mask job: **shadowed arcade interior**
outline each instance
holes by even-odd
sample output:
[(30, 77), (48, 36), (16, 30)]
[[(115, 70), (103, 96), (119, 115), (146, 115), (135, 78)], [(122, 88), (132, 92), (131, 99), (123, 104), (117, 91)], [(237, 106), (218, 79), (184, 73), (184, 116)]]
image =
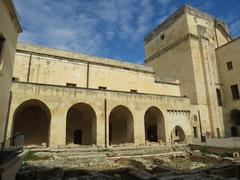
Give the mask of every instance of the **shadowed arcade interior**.
[(42, 102), (38, 100), (28, 100), (23, 103), (19, 106), (15, 112), (14, 117), (14, 121), (13, 134), (20, 133), (24, 133), (25, 137), (25, 140), (24, 145), (42, 145), (45, 143), (47, 146), (49, 143), (49, 134), (50, 128), (51, 114), (49, 108)]
[(230, 115), (231, 123), (232, 125), (230, 129), (231, 131), (231, 136), (236, 137), (234, 136), (239, 136), (240, 134), (239, 130), (240, 126), (240, 110), (236, 109), (232, 109), (234, 110), (231, 110)]
[(184, 142), (186, 137), (185, 138), (185, 134), (183, 130), (180, 126), (175, 126), (171, 133), (171, 138), (172, 142), (184, 143), (182, 142)]
[(66, 133), (66, 144), (72, 144), (87, 145), (96, 144), (96, 115), (94, 110), (90, 105), (83, 103), (79, 103), (74, 105), (68, 110), (67, 116)]
[(129, 109), (127, 107), (120, 105), (119, 105), (112, 110), (109, 116), (109, 143), (110, 145), (114, 144), (133, 143), (134, 143), (134, 135), (133, 120), (133, 116)]
[(145, 140), (149, 141), (150, 142), (156, 142), (160, 141), (160, 140), (165, 142), (166, 140), (165, 132), (164, 119), (162, 112), (156, 107), (150, 107), (145, 113), (144, 119), (145, 129)]

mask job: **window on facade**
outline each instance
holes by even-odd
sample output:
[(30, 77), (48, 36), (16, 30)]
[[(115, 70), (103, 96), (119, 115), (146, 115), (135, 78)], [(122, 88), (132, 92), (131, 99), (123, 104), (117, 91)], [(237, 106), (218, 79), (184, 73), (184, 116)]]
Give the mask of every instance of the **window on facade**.
[(164, 32), (163, 34), (162, 32), (160, 36), (161, 40), (164, 40), (165, 38)]
[(131, 89), (130, 92), (133, 93), (137, 93), (137, 90)]
[(238, 85), (232, 85), (231, 88), (232, 96), (233, 100), (237, 100), (240, 99), (238, 87)]
[(66, 86), (69, 87), (76, 87), (76, 84), (72, 83), (66, 83)]
[(0, 35), (0, 65), (2, 62), (3, 57), (2, 57), (4, 42), (5, 42), (5, 38), (4, 37)]
[(17, 77), (12, 77), (12, 81), (19, 81), (19, 78)]
[(222, 102), (220, 89), (216, 89), (217, 98), (218, 102), (218, 106), (222, 106)]
[(107, 88), (108, 87), (99, 86), (98, 89), (102, 90), (106, 90)]
[(233, 68), (232, 62), (230, 61), (225, 64), (227, 64), (227, 68), (228, 70), (232, 70)]
[(197, 127), (193, 127), (194, 133), (194, 137), (197, 138), (198, 138), (198, 136)]
[(198, 122), (196, 121), (198, 121), (197, 115), (194, 115), (194, 121)]

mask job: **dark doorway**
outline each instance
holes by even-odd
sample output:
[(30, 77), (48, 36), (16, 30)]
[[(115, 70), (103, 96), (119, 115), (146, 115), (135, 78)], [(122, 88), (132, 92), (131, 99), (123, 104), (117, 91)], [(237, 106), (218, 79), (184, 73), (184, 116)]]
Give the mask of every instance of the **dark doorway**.
[(157, 142), (158, 139), (157, 134), (157, 127), (155, 126), (151, 127), (150, 126), (147, 130), (147, 140), (151, 142)]
[(82, 144), (82, 130), (78, 129), (74, 131), (74, 144)]
[(220, 138), (221, 138), (220, 130), (221, 129), (217, 128), (217, 137)]
[(237, 128), (235, 127), (231, 127), (231, 136), (236, 137), (234, 136), (238, 136)]

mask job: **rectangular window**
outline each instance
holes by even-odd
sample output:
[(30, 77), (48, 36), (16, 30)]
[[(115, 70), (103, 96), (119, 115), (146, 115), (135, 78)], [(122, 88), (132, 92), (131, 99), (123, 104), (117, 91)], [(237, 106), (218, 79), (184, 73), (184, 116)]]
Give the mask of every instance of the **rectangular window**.
[(2, 53), (3, 55), (3, 47), (5, 42), (5, 38), (4, 37), (0, 35), (0, 66), (1, 64), (3, 59), (2, 55), (3, 57)]
[(230, 61), (225, 64), (227, 64), (227, 68), (228, 70), (232, 70), (233, 68), (232, 62)]
[(17, 77), (12, 77), (12, 81), (16, 81), (14, 82), (19, 81), (19, 78)]
[(238, 87), (238, 85), (232, 85), (231, 88), (232, 96), (233, 100), (237, 100), (240, 99)]
[(137, 90), (131, 89), (130, 92), (133, 93), (137, 93)]
[(66, 83), (66, 86), (69, 87), (76, 87), (76, 84), (72, 83)]
[(99, 86), (98, 89), (102, 90), (106, 90), (107, 88), (108, 87)]

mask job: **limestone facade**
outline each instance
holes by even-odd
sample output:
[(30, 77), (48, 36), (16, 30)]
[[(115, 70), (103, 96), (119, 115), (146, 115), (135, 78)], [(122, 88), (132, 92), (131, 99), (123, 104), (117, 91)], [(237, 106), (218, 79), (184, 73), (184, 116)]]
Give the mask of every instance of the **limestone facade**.
[[(234, 46), (236, 57), (238, 56), (237, 41), (232, 41), (225, 23), (211, 16), (189, 6), (183, 6), (145, 37), (145, 65), (134, 64), (110, 59), (97, 57), (61, 50), (21, 43), (17, 43), (14, 72), (13, 71), (12, 101), (9, 115), (8, 136), (23, 131), (25, 135), (25, 145), (46, 145), (52, 147), (62, 147), (68, 145), (93, 145), (104, 146), (124, 144), (142, 145), (151, 142), (156, 142), (163, 144), (178, 142), (189, 142), (194, 139), (199, 139), (201, 134), (210, 137), (223, 137), (229, 135), (228, 131), (230, 122), (225, 119), (229, 104), (226, 97), (228, 92), (223, 86), (229, 87), (229, 79), (224, 79), (221, 74), (225, 77), (222, 68), (225, 64), (226, 58), (220, 54), (225, 52), (224, 47)], [(236, 63), (236, 75), (238, 71)], [(237, 103), (235, 109), (239, 109)]]
[[(240, 135), (240, 99), (239, 95), (240, 89), (240, 78), (239, 74), (240, 70), (240, 38), (238, 38), (228, 43), (217, 48), (216, 51), (218, 62), (218, 69), (220, 74), (221, 84), (223, 106), (224, 114), (224, 122), (226, 129), (226, 135), (229, 136), (234, 135), (232, 136)], [(234, 96), (233, 92), (234, 94), (233, 90), (237, 93)]]
[[(14, 80), (12, 88), (13, 93), (9, 121), (9, 135), (23, 130), (26, 135), (25, 140), (26, 145), (35, 144), (41, 145), (42, 143), (55, 147), (71, 144), (78, 144), (89, 145), (94, 144), (106, 146), (117, 144), (145, 144), (146, 140), (164, 143), (170, 143), (174, 141), (182, 141), (192, 138), (192, 130), (190, 120), (190, 102), (189, 98), (180, 96), (180, 87), (178, 81), (166, 82), (155, 78), (152, 68), (118, 61), (79, 54), (53, 49), (18, 43), (13, 78)], [(180, 135), (175, 136), (177, 130)]]
[(159, 77), (173, 80), (177, 78), (180, 82), (181, 94), (189, 97), (192, 105), (192, 113), (201, 124), (200, 130), (203, 135), (214, 137), (220, 137), (225, 135), (225, 128), (223, 122), (223, 111), (222, 104), (218, 102), (217, 92), (222, 91), (217, 65), (217, 60), (215, 50), (218, 47), (230, 41), (231, 41), (226, 24), (218, 19), (198, 10), (186, 5), (184, 5), (165, 21), (157, 27), (145, 37), (145, 52), (146, 58), (145, 62), (147, 66), (152, 67)]
[(18, 32), (19, 34), (21, 32), (21, 28), (18, 19), (14, 6), (11, 0), (0, 0), (0, 142), (4, 141), (5, 132), (7, 124), (9, 104), (10, 104), (10, 93), (12, 81), (12, 77), (15, 54)]

